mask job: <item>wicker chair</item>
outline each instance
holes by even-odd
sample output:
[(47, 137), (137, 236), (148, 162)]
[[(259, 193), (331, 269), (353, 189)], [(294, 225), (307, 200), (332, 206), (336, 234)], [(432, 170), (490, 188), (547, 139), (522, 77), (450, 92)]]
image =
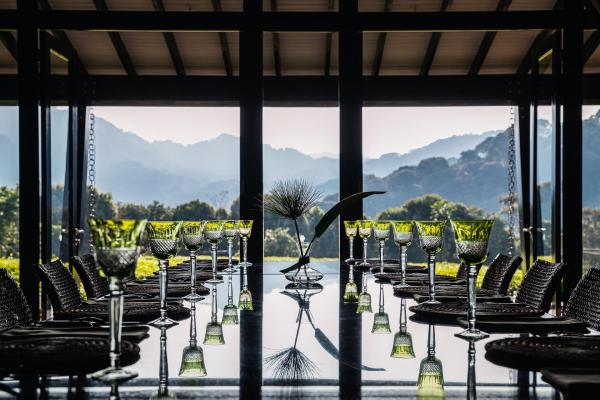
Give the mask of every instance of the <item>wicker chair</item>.
[(543, 260), (537, 259), (527, 272), (517, 291), (515, 302), (525, 304), (542, 310), (547, 312), (550, 307), (552, 299), (566, 271), (564, 263), (553, 263)]
[(6, 270), (0, 268), (0, 329), (8, 328), (16, 326), (27, 326), (33, 324), (32, 314), (22, 291), (15, 281), (10, 276)]
[(108, 280), (100, 275), (94, 256), (91, 254), (85, 254), (87, 255), (73, 257), (73, 265), (81, 280), (88, 298), (93, 299), (97, 299), (109, 295), (109, 289)]
[(578, 283), (570, 297), (565, 307), (565, 315), (578, 320), (587, 322), (589, 326), (600, 331), (600, 267), (595, 266), (590, 268), (584, 277)]
[[(466, 280), (468, 275), (468, 269), (466, 265), (467, 264), (461, 263), (457, 272), (456, 277), (455, 275), (456, 280)], [(478, 264), (476, 268), (476, 274), (475, 276), (477, 277), (481, 268), (482, 264)]]
[(61, 260), (56, 260), (50, 263), (38, 265), (35, 271), (46, 289), (52, 306), (55, 311), (78, 307), (84, 303), (75, 279), (65, 266)]
[(498, 254), (491, 263), (484, 276), (481, 288), (491, 292), (502, 295), (506, 295), (511, 281), (516, 271), (522, 262), (522, 258), (518, 256), (512, 257), (502, 254)]

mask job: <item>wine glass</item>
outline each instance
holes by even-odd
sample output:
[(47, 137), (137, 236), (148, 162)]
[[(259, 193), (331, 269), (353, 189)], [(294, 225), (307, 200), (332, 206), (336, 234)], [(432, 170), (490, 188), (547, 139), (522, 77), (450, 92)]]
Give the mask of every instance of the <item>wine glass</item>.
[(253, 300), (251, 291), (248, 288), (248, 284), (247, 269), (244, 265), (242, 276), (242, 289), (239, 296), (238, 308), (240, 311), (244, 310), (249, 311), (253, 311)]
[(358, 229), (358, 225), (357, 221), (344, 221), (345, 231), (346, 235), (349, 240), (349, 257), (344, 261), (349, 264), (353, 264), (355, 261), (353, 254), (353, 246), (354, 238), (356, 237)]
[(136, 377), (137, 373), (121, 368), (120, 363), (123, 304), (123, 279), (134, 275), (140, 251), (140, 240), (146, 220), (106, 220), (90, 218), (89, 223), (97, 263), (103, 272), (109, 279), (110, 300), (108, 309), (110, 328), (110, 337), (109, 352), (110, 366), (91, 375), (94, 379), (111, 384), (116, 384)]
[(464, 339), (481, 339), (489, 336), (489, 335), (475, 328), (476, 318), (476, 283), (477, 265), (483, 263), (487, 257), (488, 244), (494, 220), (482, 220), (462, 221), (452, 220), (451, 222), (455, 235), (457, 254), (460, 259), (468, 268), (467, 284), (468, 310), (468, 328), (464, 331), (455, 335)]
[(358, 232), (363, 241), (363, 261), (358, 265), (367, 267), (370, 265), (368, 261), (367, 254), (368, 240), (371, 235), (373, 226), (373, 220), (357, 220), (358, 226)]
[(196, 283), (197, 263), (196, 259), (197, 253), (202, 247), (204, 240), (204, 226), (205, 222), (201, 221), (186, 221), (182, 223), (181, 232), (181, 238), (185, 248), (190, 252), (191, 279), (190, 294), (189, 294), (183, 298), (189, 301), (198, 301), (204, 298), (196, 293)]
[(233, 294), (232, 273), (229, 273), (228, 280), (228, 303), (224, 306), (222, 320), (222, 325), (236, 325), (239, 323), (238, 314), (238, 310), (233, 301)]
[(225, 343), (223, 331), (222, 324), (218, 322), (217, 313), (217, 293), (216, 284), (213, 282), (211, 292), (212, 296), (211, 309), (211, 320), (207, 324), (204, 340), (204, 345), (224, 345)]
[(441, 361), (435, 357), (435, 325), (429, 325), (428, 342), (428, 354), (422, 361), (421, 360), (417, 386), (417, 398), (444, 398), (444, 385), (443, 370)]
[(170, 327), (178, 323), (167, 317), (168, 272), (168, 260), (176, 255), (178, 246), (178, 237), (182, 222), (165, 221), (152, 221), (145, 226), (151, 252), (159, 261), (159, 277), (160, 299), (160, 317), (148, 324), (157, 327)]
[(478, 339), (474, 339), (470, 338), (472, 339), (468, 339), (469, 343), (468, 352), (468, 363), (467, 386), (467, 400), (477, 400), (476, 379), (476, 356), (475, 341)]
[(239, 234), (242, 240), (243, 259), (242, 257), (243, 262), (241, 263), (244, 268), (251, 266), (253, 264), (247, 261), (247, 242), (251, 235), (252, 230), (253, 220), (238, 220), (239, 230)]
[(159, 373), (159, 385), (157, 393), (151, 396), (151, 400), (159, 400), (174, 399), (177, 397), (172, 393), (170, 393), (168, 389), (169, 371), (168, 365), (167, 346), (167, 336), (166, 332), (169, 327), (164, 326), (160, 327), (161, 332), (160, 339)]
[(357, 286), (354, 280), (354, 273), (353, 264), (349, 264), (349, 281), (346, 283), (343, 298), (344, 302), (356, 302), (358, 299), (358, 291)]
[(417, 228), (419, 233), (421, 246), (424, 251), (428, 254), (429, 289), (429, 299), (426, 303), (433, 304), (440, 303), (435, 300), (435, 276), (436, 254), (441, 251), (443, 242), (443, 233), (446, 225), (446, 221), (416, 221)]
[(375, 239), (379, 242), (379, 250), (380, 268), (380, 272), (383, 273), (384, 271), (384, 253), (385, 241), (389, 238), (390, 232), (390, 223), (387, 221), (375, 221), (373, 225), (373, 230)]
[(415, 357), (413, 346), (412, 338), (411, 334), (407, 330), (407, 312), (406, 299), (401, 297), (400, 315), (399, 320), (399, 331), (395, 334), (391, 353), (390, 357), (394, 358), (411, 359)]
[(217, 247), (221, 240), (223, 235), (223, 225), (224, 225), (222, 221), (207, 221), (205, 227), (205, 237), (209, 242), (211, 246), (212, 270), (213, 277), (206, 283), (215, 284), (219, 284), (223, 281), (217, 278)]
[(362, 290), (358, 297), (358, 303), (356, 313), (362, 314), (367, 312), (372, 313), (371, 299), (371, 295), (367, 292), (367, 271), (362, 272)]
[(190, 334), (189, 345), (184, 348), (179, 374), (177, 374), (181, 377), (196, 378), (206, 376), (207, 372), (205, 366), (203, 351), (197, 342), (196, 319), (196, 303), (192, 302), (190, 306)]
[(238, 221), (232, 220), (228, 220), (223, 223), (223, 237), (227, 240), (228, 246), (228, 265), (224, 272), (231, 273), (235, 272), (237, 270), (233, 266), (232, 258), (233, 256), (233, 242), (237, 237), (239, 233), (239, 228)]
[(373, 324), (371, 333), (380, 334), (384, 334), (391, 333), (390, 325), (389, 321), (389, 317), (387, 313), (385, 313), (384, 306), (384, 289), (383, 284), (380, 284), (379, 299), (379, 307), (378, 312), (374, 314)]
[(407, 253), (407, 248), (411, 244), (413, 237), (413, 221), (392, 221), (394, 241), (400, 250), (399, 260), (401, 268), (401, 282), (395, 286), (399, 287), (405, 287), (409, 286), (406, 282)]

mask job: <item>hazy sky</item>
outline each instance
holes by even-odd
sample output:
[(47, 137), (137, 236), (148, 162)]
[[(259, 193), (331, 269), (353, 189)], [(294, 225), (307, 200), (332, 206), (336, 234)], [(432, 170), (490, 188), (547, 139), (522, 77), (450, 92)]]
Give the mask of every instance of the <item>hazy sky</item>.
[[(510, 107), (413, 107), (391, 108), (363, 108), (363, 153), (368, 157), (377, 157), (385, 153), (394, 152), (403, 153), (432, 142), (437, 139), (459, 134), (476, 133), (508, 127), (510, 119)], [(121, 129), (135, 133), (150, 141), (170, 139), (175, 142), (186, 144), (217, 137), (221, 132), (239, 136), (239, 108), (179, 107), (94, 107), (95, 114), (108, 120)], [(308, 154), (338, 154), (339, 108), (265, 108), (263, 114), (264, 142), (278, 148), (291, 147)], [(584, 107), (583, 114), (585, 119), (599, 108), (595, 107)], [(539, 117), (548, 118), (550, 114), (541, 108)]]

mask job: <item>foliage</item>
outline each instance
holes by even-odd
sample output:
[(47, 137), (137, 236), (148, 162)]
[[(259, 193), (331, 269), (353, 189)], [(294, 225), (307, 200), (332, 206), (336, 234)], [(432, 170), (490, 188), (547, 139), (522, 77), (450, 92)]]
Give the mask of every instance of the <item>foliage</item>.
[(18, 247), (19, 223), (19, 197), (17, 188), (10, 188), (3, 186), (0, 189), (0, 256), (18, 256), (19, 251)]
[(274, 229), (269, 229), (265, 231), (264, 246), (264, 253), (274, 256), (290, 256), (298, 254), (298, 245), (290, 233), (288, 228), (279, 227)]
[(18, 283), (19, 277), (19, 259), (10, 257), (6, 258), (0, 258), (0, 269), (6, 269), (11, 277), (17, 281)]
[(265, 212), (270, 213), (279, 217), (292, 220), (296, 220), (300, 217), (305, 214), (316, 205), (321, 197), (321, 193), (315, 189), (313, 185), (304, 180), (293, 179), (284, 181), (280, 180), (274, 183), (273, 188), (262, 198), (262, 202)]

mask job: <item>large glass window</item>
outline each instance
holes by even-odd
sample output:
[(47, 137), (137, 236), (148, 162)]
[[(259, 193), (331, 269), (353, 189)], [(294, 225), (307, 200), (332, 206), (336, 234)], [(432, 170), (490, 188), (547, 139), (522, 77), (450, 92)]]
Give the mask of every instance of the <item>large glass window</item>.
[(583, 111), (583, 150), (582, 154), (583, 170), (583, 268), (584, 274), (591, 266), (600, 264), (600, 190), (597, 184), (597, 174), (600, 169), (600, 107), (596, 105), (594, 106), (584, 106)]

